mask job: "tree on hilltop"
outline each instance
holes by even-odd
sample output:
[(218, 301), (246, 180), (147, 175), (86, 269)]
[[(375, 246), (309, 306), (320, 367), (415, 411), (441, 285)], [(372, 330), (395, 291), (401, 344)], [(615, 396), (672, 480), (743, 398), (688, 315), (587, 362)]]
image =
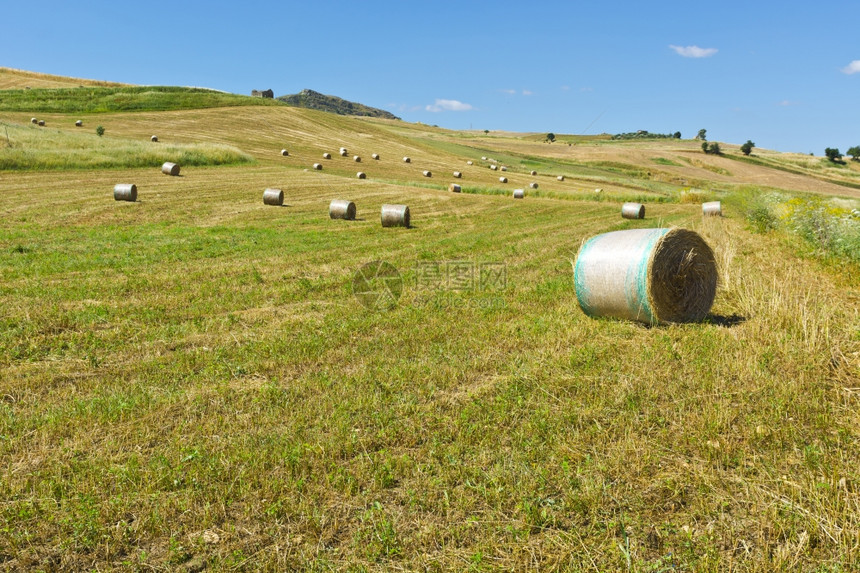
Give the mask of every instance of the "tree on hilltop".
[(681, 139), (682, 137), (681, 133), (680, 131), (676, 131), (673, 135), (673, 138), (677, 139)]
[(842, 155), (837, 148), (829, 148), (829, 147), (825, 149), (825, 156), (832, 162), (836, 162), (842, 159)]
[(550, 132), (546, 134), (546, 140), (550, 142), (551, 143), (555, 141), (556, 137), (554, 133)]
[(700, 140), (706, 141), (706, 129), (700, 129), (695, 139)]
[(740, 149), (743, 153), (744, 155), (748, 156), (750, 155), (752, 150), (755, 146), (755, 145), (751, 140), (747, 140), (747, 142), (742, 145), (741, 145)]
[(860, 146), (853, 146), (847, 150), (846, 154), (852, 157), (853, 160), (856, 161), (860, 158)]

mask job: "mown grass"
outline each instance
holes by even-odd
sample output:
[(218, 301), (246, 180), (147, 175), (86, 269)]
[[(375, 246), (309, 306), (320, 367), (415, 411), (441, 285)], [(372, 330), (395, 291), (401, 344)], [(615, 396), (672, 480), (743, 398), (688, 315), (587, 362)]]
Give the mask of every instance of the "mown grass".
[(94, 127), (85, 131), (81, 128), (73, 131), (3, 123), (0, 135), (0, 171), (85, 169), (127, 167), (157, 167), (167, 160), (185, 166), (220, 165), (248, 163), (254, 161), (251, 156), (232, 146), (209, 143), (157, 143), (106, 136), (100, 137), (95, 134)]
[[(196, 169), (183, 178), (165, 177), (151, 169), (0, 173), (0, 457), (6, 470), (0, 486), (0, 570), (494, 570), (695, 571), (854, 570), (860, 560), (860, 471), (858, 294), (849, 274), (804, 257), (781, 233), (751, 234), (735, 197), (727, 197), (726, 218), (702, 221), (698, 204), (654, 203), (644, 221), (621, 220), (618, 201), (568, 201), (533, 194), (521, 201), (491, 194), (446, 192), (435, 174), (462, 168), (468, 188), (489, 186), (498, 173), (462, 167), (466, 158), (361, 122), (293, 110), (262, 117), (270, 129), (258, 131), (248, 115), (209, 111), (183, 115), (110, 117), (109, 129), (129, 137), (149, 133), (158, 121), (178, 140), (223, 141), (255, 154), (257, 165)], [(656, 327), (588, 318), (578, 309), (570, 266), (581, 241), (601, 231), (678, 224), (701, 231), (717, 253), (721, 284), (712, 314), (704, 323)], [(386, 313), (365, 308), (352, 296), (352, 278), (359, 266), (378, 259), (398, 267), (405, 285), (397, 306)], [(333, 158), (321, 173), (302, 169), (336, 144), (383, 154), (381, 163), (361, 163), (372, 179), (356, 181), (351, 160)], [(505, 280), (467, 289), (450, 271), (501, 263)], [(382, 203), (410, 204), (414, 229), (382, 229), (377, 221)], [(358, 204), (358, 221), (331, 221), (326, 210), (332, 198), (349, 198)], [(138, 182), (139, 203), (115, 203), (109, 192), (119, 178)], [(287, 207), (262, 206), (262, 189), (283, 185)], [(546, 188), (546, 194), (573, 192), (576, 182)], [(290, 157), (273, 157), (286, 140)], [(434, 169), (433, 182), (420, 177), (425, 167)]]
[(0, 112), (52, 113), (94, 113), (140, 111), (161, 111), (238, 106), (277, 106), (285, 104), (272, 99), (256, 98), (201, 88), (157, 86), (101, 87), (81, 87), (71, 88), (42, 88), (22, 90), (0, 90)]

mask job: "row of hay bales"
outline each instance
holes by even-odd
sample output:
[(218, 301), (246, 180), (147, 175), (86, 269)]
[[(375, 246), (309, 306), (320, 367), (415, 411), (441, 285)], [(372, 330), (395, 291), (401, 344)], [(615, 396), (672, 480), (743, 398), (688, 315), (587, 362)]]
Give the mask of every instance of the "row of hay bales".
[[(33, 125), (43, 126), (47, 125), (45, 120), (40, 120), (36, 117), (32, 117), (30, 121)], [(77, 127), (82, 127), (83, 125), (83, 121), (81, 120), (76, 120), (74, 124)]]

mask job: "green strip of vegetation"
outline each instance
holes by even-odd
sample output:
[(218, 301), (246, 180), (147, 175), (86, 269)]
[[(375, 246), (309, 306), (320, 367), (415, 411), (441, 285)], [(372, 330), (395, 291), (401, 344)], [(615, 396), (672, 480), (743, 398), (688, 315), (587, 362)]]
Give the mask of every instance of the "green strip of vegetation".
[(0, 111), (25, 111), (29, 113), (94, 113), (140, 111), (165, 111), (237, 106), (284, 105), (280, 101), (228, 93), (202, 88), (171, 87), (161, 86), (136, 86), (134, 87), (91, 87), (15, 90), (0, 90)]

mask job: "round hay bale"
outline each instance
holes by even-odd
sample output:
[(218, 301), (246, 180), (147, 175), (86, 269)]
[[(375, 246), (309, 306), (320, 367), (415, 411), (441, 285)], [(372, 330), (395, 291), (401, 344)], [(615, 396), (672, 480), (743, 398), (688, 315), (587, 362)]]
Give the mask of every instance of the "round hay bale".
[(531, 182), (529, 185), (530, 188), (533, 189), (538, 189), (538, 184), (535, 182)]
[(366, 179), (366, 173), (362, 172), (358, 172), (356, 176), (357, 176), (358, 179)]
[(162, 166), (161, 170), (163, 174), (174, 176), (178, 176), (180, 173), (180, 167), (178, 164), (170, 162), (165, 162)]
[(424, 177), (432, 177), (432, 175), (431, 171), (427, 170), (425, 170), (422, 172)]
[(361, 157), (357, 155), (353, 157), (353, 160), (356, 162), (361, 162)]
[(339, 151), (340, 155), (345, 157), (346, 155), (347, 157), (348, 153), (347, 149), (342, 147)]
[(151, 142), (158, 142), (158, 137), (156, 135), (152, 135), (151, 138)]
[(621, 213), (623, 218), (628, 219), (645, 219), (645, 208), (643, 204), (630, 202), (623, 204)]
[(565, 179), (564, 175), (559, 175), (558, 177), (557, 175), (557, 180), (560, 181), (564, 181)]
[(133, 184), (117, 184), (114, 188), (114, 199), (118, 201), (126, 201), (135, 202), (137, 198), (137, 187)]
[(535, 176), (537, 175), (537, 171), (533, 170), (530, 173), (531, 176)]
[(505, 172), (507, 171), (507, 167), (505, 166), (501, 166), (500, 169), (500, 171)]
[(695, 322), (703, 319), (709, 312), (715, 297), (718, 275), (713, 251), (698, 233), (683, 229), (639, 229), (610, 232), (592, 237), (580, 248), (574, 268), (575, 291), (580, 306), (587, 315), (594, 317), (613, 317), (653, 324), (671, 322)]
[(45, 126), (46, 124), (45, 120), (38, 120), (38, 125), (41, 126)]
[(525, 195), (525, 193), (524, 189), (515, 189), (513, 193), (513, 198), (518, 199), (523, 199)]
[(705, 216), (722, 216), (721, 205), (721, 201), (714, 201), (710, 202), (706, 202), (702, 204), (703, 214)]
[(410, 227), (410, 216), (409, 207), (405, 205), (396, 205), (384, 204), (381, 209), (381, 222), (383, 227)]
[(471, 166), (473, 165), (473, 161), (469, 160), (471, 161), (467, 161), (467, 165)]
[(412, 162), (411, 161), (411, 160), (408, 156), (404, 156), (406, 157), (403, 157), (403, 162), (408, 163)]
[(459, 193), (462, 191), (461, 186), (458, 184), (453, 183), (449, 184), (449, 190), (450, 192)]
[(322, 165), (318, 163), (314, 163), (313, 165), (313, 169), (318, 170), (322, 170)]
[(508, 181), (509, 180), (505, 177), (500, 177), (499, 180), (500, 183), (507, 183)]
[(379, 154), (375, 153), (373, 153), (371, 157), (375, 160), (379, 160), (380, 158)]
[(490, 169), (493, 170), (497, 170), (497, 166), (493, 164), (494, 165), (490, 165)]
[(485, 156), (483, 156), (480, 158), (484, 161), (488, 160), (487, 159), (487, 157)]
[(596, 194), (601, 194), (603, 192), (602, 188), (596, 188), (595, 191)]
[(83, 124), (82, 120), (78, 120), (75, 122), (75, 126), (78, 127), (82, 127), (83, 125)]
[(331, 219), (355, 220), (357, 211), (355, 203), (347, 200), (336, 199), (331, 201), (329, 210)]
[(460, 178), (462, 177), (462, 173), (458, 171), (455, 171), (454, 170), (453, 175), (456, 178)]
[(263, 197), (263, 203), (266, 205), (270, 205), (279, 206), (283, 205), (284, 197), (282, 189), (268, 188), (264, 190)]
[(323, 158), (326, 159), (331, 159), (331, 154), (326, 152), (326, 153), (323, 154)]
[(282, 149), (281, 151), (281, 155), (284, 156), (289, 156), (289, 153), (287, 149)]
[(38, 119), (34, 117), (30, 120), (32, 124), (38, 124)]

